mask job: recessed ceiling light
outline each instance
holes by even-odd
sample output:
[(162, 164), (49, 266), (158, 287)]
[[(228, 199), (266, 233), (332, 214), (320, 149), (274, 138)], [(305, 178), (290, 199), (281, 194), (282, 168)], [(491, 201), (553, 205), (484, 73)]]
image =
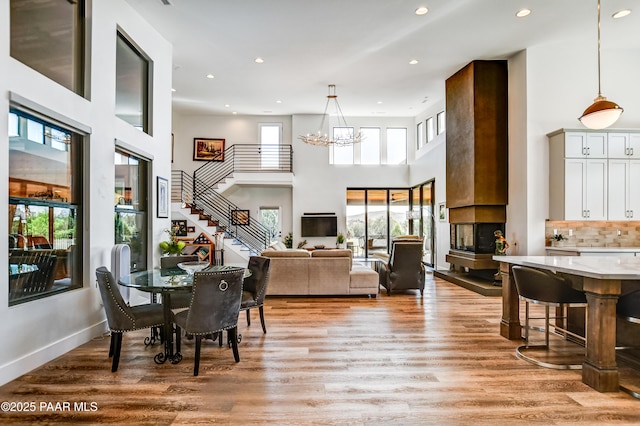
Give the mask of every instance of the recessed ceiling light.
[(233, 115), (237, 115), (237, 112), (235, 111), (232, 112)]
[(409, 63), (410, 65), (414, 65), (419, 63), (419, 61), (415, 59), (413, 59), (409, 61)]
[(228, 108), (230, 107), (230, 104), (225, 104), (225, 107)]
[(418, 15), (423, 15), (427, 14), (429, 10), (427, 7), (423, 6), (420, 7), (419, 7), (415, 10), (415, 14)]
[(516, 13), (516, 17), (518, 17), (520, 18), (528, 16), (531, 12), (531, 10), (526, 8), (520, 10)]
[(276, 100), (277, 105), (278, 104), (281, 104), (283, 102), (280, 100)]
[(257, 57), (255, 60), (256, 63), (264, 63), (264, 62), (263, 58)]
[(617, 12), (612, 15), (613, 18), (616, 19), (628, 16), (631, 12), (631, 10), (629, 9), (625, 9)]
[(206, 78), (210, 79), (214, 79), (216, 77), (212, 74), (208, 74), (207, 73)]
[(174, 88), (171, 89), (172, 92), (176, 92), (176, 89)]
[(384, 102), (382, 101), (377, 101), (377, 104), (381, 104)]

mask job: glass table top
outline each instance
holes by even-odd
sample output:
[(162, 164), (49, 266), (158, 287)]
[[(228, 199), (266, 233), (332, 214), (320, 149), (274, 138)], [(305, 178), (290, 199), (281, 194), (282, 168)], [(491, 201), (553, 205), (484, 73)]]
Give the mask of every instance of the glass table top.
[[(153, 291), (190, 290), (193, 284), (193, 276), (189, 276), (186, 271), (178, 268), (171, 268), (169, 269), (155, 269), (137, 272), (119, 278), (118, 283), (123, 286), (135, 288), (145, 291)], [(242, 270), (243, 268), (235, 266), (211, 266), (203, 272), (222, 272)], [(245, 278), (251, 275), (251, 271), (245, 268), (243, 277)]]

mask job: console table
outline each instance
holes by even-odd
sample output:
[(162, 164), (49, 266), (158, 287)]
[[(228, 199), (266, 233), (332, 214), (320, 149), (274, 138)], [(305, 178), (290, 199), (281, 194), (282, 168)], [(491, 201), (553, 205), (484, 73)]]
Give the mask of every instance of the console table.
[(562, 256), (494, 256), (494, 260), (500, 262), (500, 271), (502, 275), (502, 286), (503, 308), (500, 333), (503, 337), (510, 339), (521, 339), (521, 327), (519, 317), (519, 300), (512, 273), (512, 265), (520, 265), (555, 272), (569, 280), (573, 286), (586, 292), (587, 299), (587, 349), (582, 371), (582, 382), (601, 392), (619, 391), (619, 378), (615, 352), (616, 338), (616, 305), (618, 297), (621, 293), (622, 282), (640, 288), (640, 257), (624, 257), (602, 256), (584, 257)]

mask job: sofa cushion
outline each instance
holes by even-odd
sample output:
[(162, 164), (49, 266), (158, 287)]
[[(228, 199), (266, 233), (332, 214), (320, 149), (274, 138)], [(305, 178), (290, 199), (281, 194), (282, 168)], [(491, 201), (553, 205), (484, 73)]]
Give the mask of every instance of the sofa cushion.
[(352, 265), (352, 258), (353, 252), (349, 249), (332, 249), (330, 250), (315, 250), (311, 252), (311, 257), (349, 257), (350, 260), (349, 265), (350, 269)]
[(266, 249), (260, 254), (263, 256), (272, 258), (279, 257), (297, 257), (308, 258), (312, 255), (306, 250), (302, 249), (292, 249), (282, 250)]
[(378, 293), (378, 273), (371, 268), (355, 262), (350, 273), (350, 294), (372, 294), (374, 295)]

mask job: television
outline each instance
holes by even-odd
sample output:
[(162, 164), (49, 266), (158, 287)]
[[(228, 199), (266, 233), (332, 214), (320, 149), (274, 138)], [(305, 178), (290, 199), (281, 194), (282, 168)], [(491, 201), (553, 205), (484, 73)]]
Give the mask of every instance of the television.
[(301, 237), (333, 237), (337, 236), (337, 216), (301, 216)]

